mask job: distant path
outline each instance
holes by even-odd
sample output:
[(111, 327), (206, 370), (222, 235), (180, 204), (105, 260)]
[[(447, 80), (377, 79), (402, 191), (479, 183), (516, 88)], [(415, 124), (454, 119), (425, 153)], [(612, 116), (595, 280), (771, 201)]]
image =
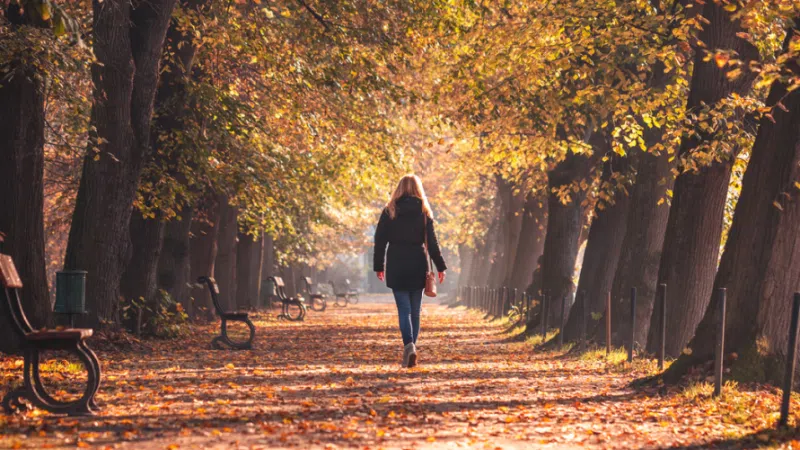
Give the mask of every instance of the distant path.
[[(359, 305), (342, 308), (330, 307), (326, 313), (310, 313), (305, 323), (276, 322), (273, 313), (259, 315), (256, 350), (235, 352), (208, 350), (208, 343), (217, 324), (196, 328), (189, 340), (154, 342), (154, 353), (103, 354), (106, 378), (99, 397), (106, 410), (101, 416), (86, 418), (54, 418), (49, 416), (0, 418), (0, 448), (40, 448), (44, 446), (75, 448), (78, 438), (81, 446), (133, 449), (200, 448), (465, 448), (651, 448), (695, 444), (749, 431), (746, 427), (726, 424), (694, 407), (684, 418), (682, 409), (694, 401), (677, 394), (664, 398), (634, 393), (626, 387), (632, 376), (608, 368), (606, 363), (535, 354), (528, 343), (502, 344), (504, 324), (484, 321), (480, 314), (433, 304), (424, 305), (419, 369), (400, 369), (401, 346), (394, 308), (390, 296), (363, 298)], [(13, 360), (5, 357), (0, 373), (7, 381), (20, 374), (9, 369)]]

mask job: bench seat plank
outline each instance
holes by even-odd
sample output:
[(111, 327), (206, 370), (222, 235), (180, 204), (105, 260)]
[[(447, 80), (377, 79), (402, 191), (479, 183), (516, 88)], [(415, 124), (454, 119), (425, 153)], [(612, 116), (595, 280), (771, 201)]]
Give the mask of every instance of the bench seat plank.
[(34, 340), (65, 339), (78, 340), (87, 339), (93, 335), (93, 329), (83, 329), (70, 328), (62, 330), (40, 330), (34, 331), (25, 335), (27, 339)]

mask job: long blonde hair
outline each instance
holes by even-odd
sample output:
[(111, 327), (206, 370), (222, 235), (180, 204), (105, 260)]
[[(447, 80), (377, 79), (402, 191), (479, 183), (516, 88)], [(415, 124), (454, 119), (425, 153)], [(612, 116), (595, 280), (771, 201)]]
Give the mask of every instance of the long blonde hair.
[(404, 196), (416, 197), (422, 201), (422, 210), (425, 215), (432, 219), (433, 215), (420, 178), (417, 175), (409, 174), (402, 177), (390, 199), (386, 206), (390, 218), (394, 219), (396, 216), (396, 204), (397, 200)]

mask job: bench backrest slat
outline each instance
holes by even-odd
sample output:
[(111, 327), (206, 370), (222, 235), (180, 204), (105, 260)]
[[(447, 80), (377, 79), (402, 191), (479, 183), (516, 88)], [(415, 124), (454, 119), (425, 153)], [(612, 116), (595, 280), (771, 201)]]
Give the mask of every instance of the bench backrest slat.
[(305, 289), (308, 294), (312, 294), (313, 292), (313, 283), (310, 277), (302, 277), (301, 279), (302, 283), (305, 288)]
[(12, 258), (8, 255), (0, 254), (0, 278), (2, 301), (3, 316), (9, 317), (13, 331), (22, 338), (28, 333), (32, 332), (33, 328), (27, 318), (22, 307), (19, 291), (23, 286)]
[(285, 284), (282, 278), (283, 277), (273, 276), (267, 279), (274, 284), (275, 288), (275, 293), (279, 300), (287, 300), (287, 296), (285, 292)]
[(225, 310), (221, 306), (219, 299), (219, 293), (220, 293), (218, 285), (213, 277), (202, 276), (198, 278), (198, 282), (202, 284), (206, 284), (210, 292), (213, 304), (219, 316), (225, 315)]

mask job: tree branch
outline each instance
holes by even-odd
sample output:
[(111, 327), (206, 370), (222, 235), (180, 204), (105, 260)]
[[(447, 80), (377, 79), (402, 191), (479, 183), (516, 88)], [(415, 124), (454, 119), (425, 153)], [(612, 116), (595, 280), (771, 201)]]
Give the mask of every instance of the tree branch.
[(326, 31), (330, 31), (330, 26), (325, 20), (314, 8), (309, 5), (303, 0), (297, 0), (299, 4), (305, 8), (325, 29)]

